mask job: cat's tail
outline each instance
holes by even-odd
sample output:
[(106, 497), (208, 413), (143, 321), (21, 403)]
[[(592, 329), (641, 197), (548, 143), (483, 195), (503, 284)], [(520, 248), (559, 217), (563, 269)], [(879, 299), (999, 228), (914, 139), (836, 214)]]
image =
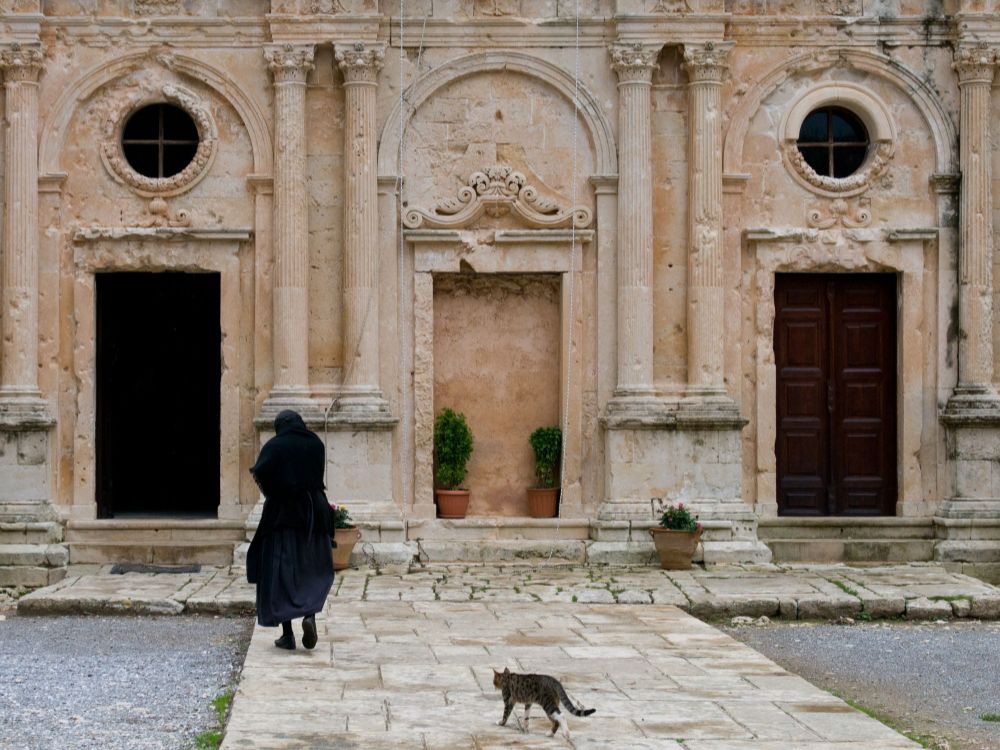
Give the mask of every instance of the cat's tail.
[(555, 683), (562, 703), (574, 716), (588, 716), (594, 714), (596, 710), (595, 708), (586, 709), (575, 706), (560, 683)]

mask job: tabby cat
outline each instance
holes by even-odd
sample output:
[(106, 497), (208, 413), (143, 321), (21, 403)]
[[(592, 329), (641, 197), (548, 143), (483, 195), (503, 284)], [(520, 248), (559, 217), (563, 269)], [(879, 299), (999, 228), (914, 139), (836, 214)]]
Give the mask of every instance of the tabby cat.
[(511, 673), (508, 667), (502, 672), (494, 671), (493, 686), (501, 690), (504, 703), (504, 714), (498, 725), (505, 726), (515, 704), (524, 703), (524, 725), (514, 716), (522, 732), (528, 731), (529, 712), (532, 704), (539, 704), (552, 724), (552, 736), (561, 728), (566, 741), (571, 741), (567, 722), (559, 708), (560, 701), (575, 716), (588, 716), (595, 713), (595, 709), (585, 709), (574, 705), (559, 681), (550, 676), (538, 674), (525, 674)]

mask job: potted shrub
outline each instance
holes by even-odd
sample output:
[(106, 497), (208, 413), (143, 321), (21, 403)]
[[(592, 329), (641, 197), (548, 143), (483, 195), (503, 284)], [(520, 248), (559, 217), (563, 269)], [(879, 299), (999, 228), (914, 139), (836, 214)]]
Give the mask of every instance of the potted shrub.
[(663, 569), (670, 570), (683, 570), (690, 569), (693, 557), (702, 533), (702, 526), (683, 503), (663, 507), (658, 527), (649, 528)]
[(346, 506), (330, 503), (334, 518), (334, 543), (332, 551), (333, 559), (333, 566), (335, 571), (348, 569), (352, 551), (356, 543), (360, 540), (361, 534), (359, 529), (352, 522)]
[(436, 464), (436, 478), (438, 487), (435, 491), (438, 509), (438, 518), (464, 518), (467, 512), (470, 498), (470, 490), (461, 488), (466, 476), (466, 466), (473, 450), (473, 435), (466, 422), (464, 415), (446, 407), (434, 422), (434, 444)]
[(532, 432), (529, 439), (535, 458), (535, 471), (539, 486), (527, 490), (530, 516), (536, 518), (550, 518), (556, 516), (557, 511), (559, 488), (557, 480), (559, 462), (561, 455), (561, 431), (559, 427), (541, 427)]

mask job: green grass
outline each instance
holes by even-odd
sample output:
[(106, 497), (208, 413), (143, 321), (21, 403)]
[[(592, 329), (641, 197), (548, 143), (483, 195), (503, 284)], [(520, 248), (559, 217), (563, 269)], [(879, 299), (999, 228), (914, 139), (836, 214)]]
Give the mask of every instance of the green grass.
[(830, 579), (830, 582), (845, 592), (853, 596), (857, 597), (859, 596), (858, 591), (839, 579)]
[(834, 695), (842, 700), (849, 706), (871, 718), (889, 727), (917, 743), (922, 747), (933, 750), (939, 746), (932, 743), (931, 738), (914, 732), (903, 729), (891, 718), (865, 706), (835, 691), (829, 691)]
[(224, 728), (235, 691), (230, 687), (210, 702), (216, 714), (217, 727), (200, 733), (193, 740), (192, 750), (218, 750), (224, 737)]
[(979, 716), (980, 720), (988, 722), (1000, 722), (1000, 714), (991, 713), (987, 713)]

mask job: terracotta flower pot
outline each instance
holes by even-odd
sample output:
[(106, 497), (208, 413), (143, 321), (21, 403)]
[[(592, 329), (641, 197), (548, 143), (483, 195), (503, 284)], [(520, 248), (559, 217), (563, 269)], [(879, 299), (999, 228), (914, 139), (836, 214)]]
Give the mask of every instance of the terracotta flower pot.
[(348, 527), (346, 528), (337, 528), (334, 532), (334, 540), (338, 546), (332, 549), (333, 563), (333, 567), (335, 571), (343, 570), (349, 567), (351, 554), (354, 547), (361, 537), (361, 533), (359, 529), (355, 527)]
[(649, 529), (661, 563), (661, 568), (667, 570), (685, 570), (691, 568), (692, 560), (702, 533), (701, 528), (693, 532), (667, 529), (655, 527)]
[(435, 491), (437, 502), (439, 518), (449, 518), (453, 519), (462, 518), (466, 516), (470, 500), (470, 490), (439, 490)]
[(534, 518), (547, 518), (556, 517), (557, 511), (559, 489), (557, 486), (552, 488), (531, 488), (527, 490), (530, 516)]

